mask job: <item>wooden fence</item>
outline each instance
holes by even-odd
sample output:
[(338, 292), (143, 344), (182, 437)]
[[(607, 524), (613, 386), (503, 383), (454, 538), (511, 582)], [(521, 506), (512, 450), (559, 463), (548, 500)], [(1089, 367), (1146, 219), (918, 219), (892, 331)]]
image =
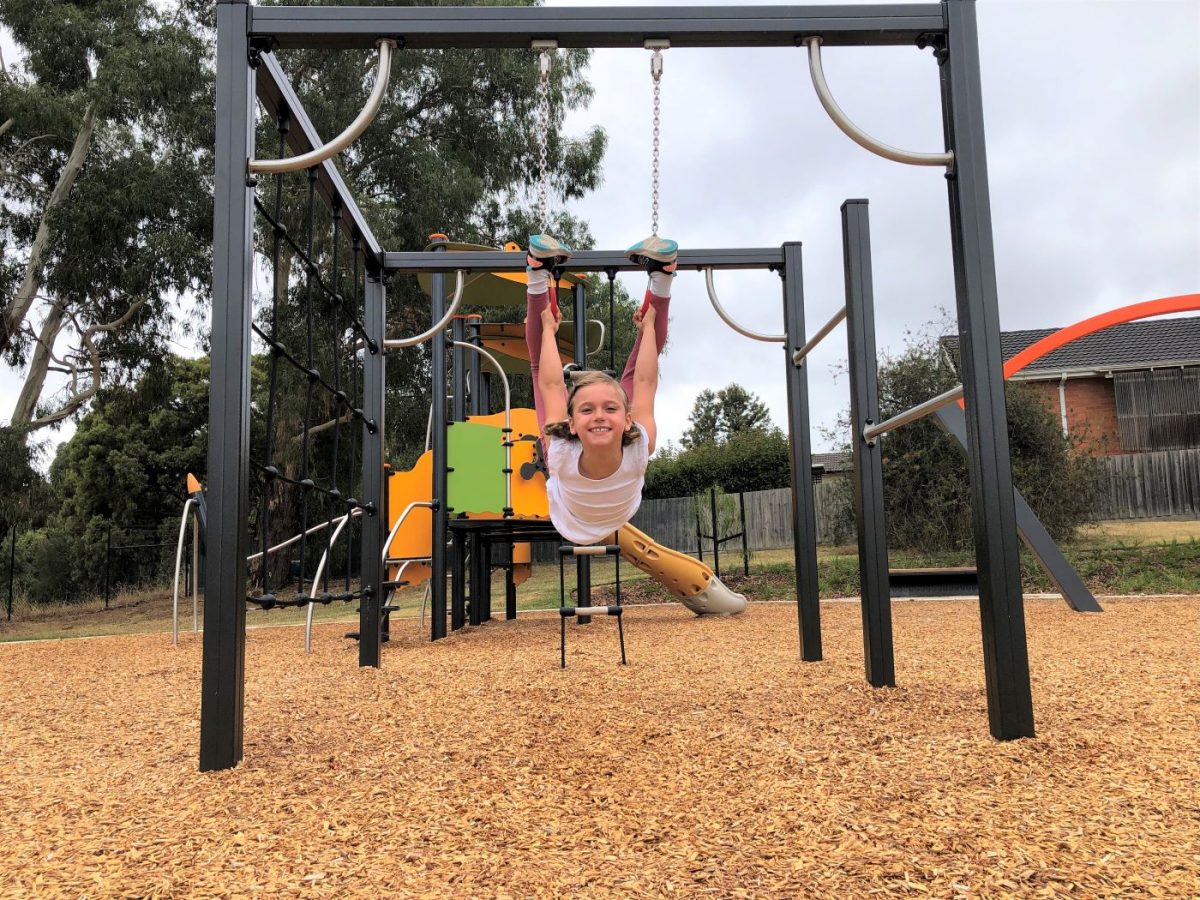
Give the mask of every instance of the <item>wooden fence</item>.
[(1192, 449), (1129, 454), (1099, 458), (1101, 469), (1101, 483), (1096, 512), (1101, 519), (1115, 519), (1184, 516), (1200, 517), (1200, 450)]

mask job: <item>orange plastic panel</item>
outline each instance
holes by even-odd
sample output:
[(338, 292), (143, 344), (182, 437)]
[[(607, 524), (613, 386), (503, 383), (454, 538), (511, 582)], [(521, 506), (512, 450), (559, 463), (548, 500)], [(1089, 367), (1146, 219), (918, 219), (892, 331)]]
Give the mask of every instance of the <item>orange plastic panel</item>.
[[(418, 460), (413, 469), (406, 471), (396, 471), (388, 479), (388, 490), (389, 530), (410, 502), (418, 501), (430, 501), (432, 496), (432, 451), (427, 451)], [(432, 510), (421, 507), (411, 511), (388, 549), (388, 556), (396, 558), (429, 557), (432, 551)]]

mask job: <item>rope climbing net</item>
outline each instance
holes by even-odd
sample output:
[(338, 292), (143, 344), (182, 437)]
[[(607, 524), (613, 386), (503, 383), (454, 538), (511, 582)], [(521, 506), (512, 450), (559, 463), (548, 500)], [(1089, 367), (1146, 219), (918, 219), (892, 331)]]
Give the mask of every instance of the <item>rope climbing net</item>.
[[(361, 352), (378, 350), (364, 329), (364, 257), (360, 237), (343, 234), (340, 204), (319, 198), (317, 166), (294, 173), (261, 177), (255, 186), (256, 234), (256, 282), (265, 278), (266, 290), (256, 292), (252, 330), (264, 365), (253, 366), (254, 411), (260, 421), (252, 424), (252, 470), (258, 476), (252, 488), (253, 531), (260, 551), (252, 556), (250, 602), (265, 609), (356, 599), (353, 523), (367, 508), (354, 497), (361, 484), (361, 434), (379, 441), (377, 426), (363, 411)], [(290, 122), (285, 110), (276, 117), (280, 158), (284, 154)], [(339, 580), (331, 576), (340, 561)], [(319, 223), (319, 210), (330, 218)], [(334, 542), (342, 533), (342, 548)]]

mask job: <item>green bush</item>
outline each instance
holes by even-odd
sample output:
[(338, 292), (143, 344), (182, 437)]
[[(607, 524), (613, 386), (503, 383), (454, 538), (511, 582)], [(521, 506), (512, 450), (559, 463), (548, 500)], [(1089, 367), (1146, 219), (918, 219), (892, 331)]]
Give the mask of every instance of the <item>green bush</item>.
[(787, 438), (777, 427), (736, 433), (723, 442), (704, 443), (681, 451), (660, 453), (652, 459), (646, 475), (645, 498), (657, 498), (692, 496), (716, 486), (729, 493), (762, 490), (790, 486), (789, 450)]
[[(954, 440), (942, 432), (933, 415), (892, 432), (881, 439), (889, 538), (891, 547), (930, 550), (960, 550), (974, 546), (967, 458)], [(1097, 486), (1095, 462), (1073, 451), (1072, 439), (1063, 436), (1057, 418), (1028, 387), (1011, 382), (1005, 385), (1009, 440), (1014, 482), (1056, 542), (1071, 539), (1077, 527), (1091, 520)], [(880, 414), (885, 420), (958, 384), (959, 373), (943, 359), (936, 341), (928, 339), (914, 343), (898, 358), (883, 361), (879, 371)]]

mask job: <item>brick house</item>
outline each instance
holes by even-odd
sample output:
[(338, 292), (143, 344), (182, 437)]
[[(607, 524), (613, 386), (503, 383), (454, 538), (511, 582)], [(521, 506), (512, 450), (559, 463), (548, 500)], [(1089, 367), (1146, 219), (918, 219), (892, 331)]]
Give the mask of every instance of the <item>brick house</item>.
[[(1010, 379), (1030, 385), (1060, 419), (1064, 433), (1080, 439), (1081, 448), (1095, 455), (1113, 455), (1162, 450), (1200, 448), (1200, 316), (1123, 324), (1089, 335), (1058, 349), (1029, 365)], [(1005, 361), (1057, 329), (1040, 329), (1002, 332), (1001, 341)], [(957, 362), (958, 336), (942, 337), (942, 345)]]

